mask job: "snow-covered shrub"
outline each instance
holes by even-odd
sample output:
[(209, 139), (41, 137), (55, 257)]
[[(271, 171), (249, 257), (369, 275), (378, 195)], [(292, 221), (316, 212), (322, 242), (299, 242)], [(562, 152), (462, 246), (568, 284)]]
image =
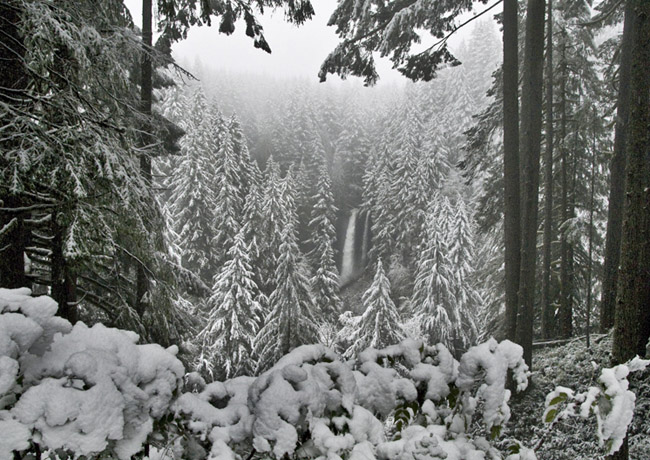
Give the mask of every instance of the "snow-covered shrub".
[(31, 297), (30, 289), (0, 290), (0, 434), (0, 459), (12, 458), (12, 451), (24, 451), (36, 446), (42, 451), (63, 449), (76, 457), (105, 453), (126, 460), (142, 449), (143, 444), (154, 429), (154, 422), (166, 415), (182, 381), (184, 368), (175, 355), (177, 351), (174, 346), (166, 350), (156, 344), (138, 345), (138, 334), (97, 324), (90, 328), (81, 322), (73, 326), (65, 320), (54, 316), (58, 306), (49, 296)]
[[(488, 439), (496, 438), (509, 417), (508, 400), (510, 393), (505, 387), (507, 371), (512, 370), (521, 389), (526, 387), (527, 369), (521, 357), (521, 348), (507, 341), (500, 344), (493, 340), (469, 350), (458, 363), (443, 345), (429, 347), (418, 341), (406, 340), (400, 344), (381, 349), (366, 348), (355, 360), (345, 361), (323, 345), (308, 345), (294, 349), (269, 370), (256, 378), (239, 378), (210, 384), (200, 392), (183, 394), (174, 405), (179, 433), (190, 433), (192, 438), (186, 445), (198, 445), (209, 457), (227, 460), (248, 456), (254, 451), (269, 458), (300, 457), (319, 459), (393, 459), (412, 460), (420, 458), (472, 459), (503, 458)], [(482, 407), (483, 435), (469, 430), (478, 407)], [(516, 445), (516, 452), (509, 456), (510, 460), (535, 458), (533, 452)]]
[[(145, 442), (154, 446), (163, 458), (203, 458), (233, 460), (256, 453), (266, 459), (295, 458), (367, 460), (417, 460), (421, 458), (456, 460), (503, 459), (493, 443), (509, 417), (509, 391), (505, 387), (506, 375), (511, 369), (520, 389), (526, 386), (527, 372), (519, 345), (491, 340), (470, 350), (457, 361), (443, 345), (427, 346), (420, 341), (410, 340), (381, 349), (368, 348), (349, 361), (322, 345), (302, 345), (281, 358), (272, 368), (257, 377), (239, 377), (207, 385), (198, 373), (185, 374), (185, 393), (180, 393), (184, 370), (172, 347), (166, 350), (156, 345), (137, 345), (138, 335), (98, 324), (90, 328), (80, 322), (74, 326), (54, 315), (57, 305), (48, 297), (31, 298), (29, 289), (0, 291), (0, 459), (11, 458), (13, 450), (25, 454), (37, 450), (75, 457), (127, 459), (141, 451)], [(535, 459), (535, 454), (517, 443), (507, 460)]]
[[(650, 364), (650, 360), (642, 360), (638, 356), (628, 362), (614, 367), (603, 369), (598, 380), (598, 386), (591, 386), (587, 391), (578, 393), (569, 388), (559, 386), (547, 395), (545, 404), (546, 408), (543, 417), (545, 423), (553, 424), (557, 419), (578, 416), (587, 419), (591, 413), (595, 415), (597, 422), (597, 434), (600, 447), (604, 449), (607, 456), (619, 450), (625, 438), (628, 427), (633, 419), (636, 397), (634, 393), (628, 389), (629, 385), (627, 378), (630, 372), (642, 371)], [(576, 404), (579, 404), (579, 412), (576, 412)]]

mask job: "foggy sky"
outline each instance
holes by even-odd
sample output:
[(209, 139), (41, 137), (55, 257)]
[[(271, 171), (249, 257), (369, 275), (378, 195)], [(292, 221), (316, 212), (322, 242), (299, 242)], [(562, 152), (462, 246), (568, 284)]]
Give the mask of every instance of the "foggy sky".
[[(174, 45), (173, 50), (174, 57), (181, 65), (190, 66), (198, 60), (204, 67), (235, 73), (251, 73), (265, 75), (272, 77), (301, 77), (316, 80), (320, 66), (330, 51), (334, 49), (339, 40), (335, 33), (335, 27), (327, 27), (327, 22), (336, 5), (336, 0), (312, 0), (316, 14), (313, 19), (299, 27), (285, 22), (283, 11), (269, 12), (258, 18), (264, 28), (265, 36), (271, 47), (272, 55), (253, 47), (252, 40), (245, 35), (245, 25), (239, 22), (233, 35), (227, 36), (218, 32), (218, 20), (210, 27), (193, 27), (190, 31), (187, 39)], [(377, 59), (377, 70), (380, 76), (380, 83), (385, 82), (392, 83), (405, 81), (404, 77), (391, 67), (391, 62), (387, 59)], [(130, 10), (136, 24), (141, 25), (141, 0), (124, 0)], [(451, 46), (460, 39), (465, 31), (461, 29), (456, 38), (450, 41)], [(339, 77), (328, 75), (328, 80), (336, 81)]]

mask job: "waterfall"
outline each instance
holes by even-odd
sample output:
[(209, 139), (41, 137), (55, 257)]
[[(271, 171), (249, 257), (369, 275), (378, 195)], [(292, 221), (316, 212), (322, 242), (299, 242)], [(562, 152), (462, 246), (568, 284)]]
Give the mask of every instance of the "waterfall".
[(367, 263), (368, 259), (368, 254), (370, 239), (370, 212), (366, 211), (364, 224), (363, 231), (362, 248), (361, 255), (361, 262), (363, 267), (365, 267)]
[(343, 248), (342, 260), (340, 278), (340, 284), (342, 285), (350, 280), (354, 273), (354, 264), (355, 260), (354, 255), (355, 242), (354, 242), (358, 209), (352, 209), (347, 226)]

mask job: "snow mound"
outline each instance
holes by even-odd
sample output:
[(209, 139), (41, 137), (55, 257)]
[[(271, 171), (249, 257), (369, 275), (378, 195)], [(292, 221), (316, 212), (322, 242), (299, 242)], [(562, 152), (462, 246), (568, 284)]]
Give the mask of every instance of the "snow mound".
[(139, 451), (153, 429), (153, 421), (165, 415), (182, 381), (184, 370), (174, 347), (167, 350), (155, 344), (137, 345), (138, 334), (97, 324), (90, 328), (81, 322), (75, 325), (55, 316), (57, 304), (47, 296), (31, 298), (29, 289), (0, 290), (0, 428), (3, 434), (0, 444), (0, 458), (11, 457), (11, 451), (27, 449), (31, 438), (37, 439), (42, 449), (62, 449), (86, 456), (109, 450), (121, 459), (127, 459)]

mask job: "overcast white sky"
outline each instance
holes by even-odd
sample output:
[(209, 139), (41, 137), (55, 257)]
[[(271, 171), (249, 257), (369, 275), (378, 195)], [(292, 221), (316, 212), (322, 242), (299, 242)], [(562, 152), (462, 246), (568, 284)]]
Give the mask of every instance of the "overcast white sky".
[[(312, 0), (316, 14), (312, 20), (299, 27), (286, 22), (282, 11), (266, 14), (259, 19), (264, 28), (265, 36), (273, 51), (270, 55), (258, 49), (253, 48), (252, 40), (245, 35), (245, 27), (240, 23), (233, 35), (229, 36), (218, 33), (218, 23), (210, 27), (194, 27), (189, 33), (187, 39), (174, 45), (174, 56), (179, 63), (192, 63), (198, 58), (205, 66), (237, 73), (242, 72), (250, 72), (277, 77), (308, 77), (317, 81), (317, 74), (322, 62), (338, 42), (334, 27), (327, 27), (327, 22), (336, 5), (336, 0)], [(389, 60), (383, 59), (376, 65), (382, 82), (405, 81), (404, 77), (392, 68)], [(133, 15), (136, 24), (141, 24), (141, 0), (124, 0)], [(328, 80), (338, 78), (329, 75)]]

